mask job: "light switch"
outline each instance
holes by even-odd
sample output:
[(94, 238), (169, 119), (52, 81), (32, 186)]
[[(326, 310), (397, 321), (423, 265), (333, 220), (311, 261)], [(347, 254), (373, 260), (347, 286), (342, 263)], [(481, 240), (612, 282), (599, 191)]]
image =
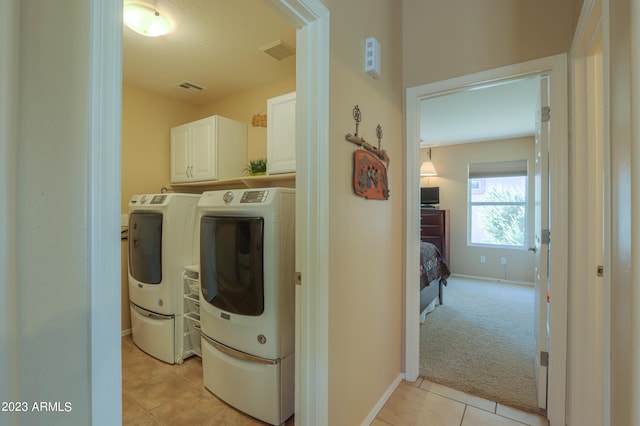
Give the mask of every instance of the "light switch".
[(375, 38), (371, 37), (365, 40), (365, 72), (371, 77), (375, 79), (380, 76), (380, 44)]

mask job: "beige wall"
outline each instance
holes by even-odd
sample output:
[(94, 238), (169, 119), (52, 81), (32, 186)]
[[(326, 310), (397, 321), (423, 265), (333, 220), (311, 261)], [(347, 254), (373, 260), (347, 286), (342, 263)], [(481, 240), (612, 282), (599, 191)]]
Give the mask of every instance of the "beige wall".
[(447, 1), (427, 0), (403, 0), (403, 63), (404, 87), (410, 87), (442, 80), (561, 53), (568, 52), (573, 34), (574, 8), (571, 0), (514, 1), (510, 0), (478, 0), (474, 1), (456, 0)]
[[(329, 364), (329, 425), (360, 425), (402, 370), (402, 258), (403, 156), (401, 64), (401, 3), (391, 0), (324, 1), (331, 13), (330, 86), (330, 179)], [(391, 195), (388, 201), (366, 200), (354, 195), (352, 187), (352, 158), (355, 145), (345, 141), (345, 134), (355, 132), (352, 110), (357, 103), (361, 111), (362, 119), (359, 133), (369, 142), (376, 143), (376, 125), (381, 124), (384, 133), (382, 148), (387, 150), (391, 160), (389, 174)], [(381, 77), (375, 81), (364, 73), (364, 39), (375, 36), (381, 44)]]
[(170, 128), (198, 118), (198, 107), (184, 102), (178, 101), (131, 86), (123, 85), (122, 104), (122, 212), (126, 214), (128, 202), (134, 194), (159, 193), (161, 188), (170, 184)]
[[(438, 172), (438, 177), (421, 177), (421, 186), (440, 186), (440, 208), (450, 210), (450, 256), (449, 263), (452, 273), (514, 281), (533, 282), (534, 257), (531, 252), (521, 249), (494, 248), (471, 246), (467, 244), (467, 236), (468, 202), (467, 198), (468, 168), (469, 163), (504, 161), (525, 159), (529, 161), (530, 176), (528, 190), (529, 200), (528, 221), (529, 229), (528, 240), (532, 242), (534, 218), (533, 203), (534, 186), (533, 167), (535, 159), (534, 154), (534, 137), (525, 137), (513, 139), (443, 146), (432, 148), (432, 160)], [(427, 150), (421, 149), (422, 161), (427, 160)], [(508, 260), (506, 269), (500, 262), (502, 256)], [(480, 264), (480, 256), (486, 256), (486, 264)]]

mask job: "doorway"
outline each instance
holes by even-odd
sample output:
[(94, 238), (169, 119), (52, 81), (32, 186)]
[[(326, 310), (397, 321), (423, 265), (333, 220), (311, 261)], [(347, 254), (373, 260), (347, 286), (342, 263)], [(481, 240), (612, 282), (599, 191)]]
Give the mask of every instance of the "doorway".
[(554, 112), (550, 134), (550, 174), (551, 178), (550, 205), (550, 219), (554, 226), (554, 255), (551, 260), (550, 277), (555, 302), (550, 305), (550, 351), (547, 416), (554, 423), (561, 423), (565, 413), (566, 349), (566, 329), (567, 287), (566, 283), (567, 235), (567, 191), (568, 179), (566, 170), (567, 158), (567, 106), (566, 55), (557, 55), (550, 57), (514, 65), (476, 74), (407, 89), (406, 103), (407, 125), (406, 131), (407, 139), (405, 177), (406, 193), (405, 246), (405, 311), (405, 373), (407, 380), (415, 380), (418, 376), (419, 342), (418, 319), (419, 281), (417, 265), (419, 261), (417, 250), (419, 235), (418, 209), (412, 207), (419, 205), (418, 175), (419, 105), (420, 100), (458, 91), (471, 89), (523, 77), (546, 76), (550, 77), (550, 107)]
[[(296, 83), (297, 100), (296, 105), (296, 153), (298, 169), (296, 184), (298, 193), (296, 211), (296, 268), (303, 284), (296, 289), (296, 419), (303, 424), (326, 424), (328, 415), (328, 313), (327, 309), (328, 287), (326, 272), (328, 268), (328, 236), (324, 219), (328, 218), (329, 164), (328, 132), (329, 118), (329, 12), (319, 0), (270, 0), (266, 1), (297, 30), (297, 73), (301, 76)], [(111, 1), (93, 0), (96, 4), (95, 28), (101, 29), (96, 33), (96, 44), (105, 47), (106, 62), (115, 65), (106, 72), (97, 67), (92, 70), (92, 79), (97, 87), (109, 94), (122, 92), (120, 83), (122, 45), (121, 41), (122, 15), (121, 5)], [(104, 177), (99, 183), (114, 182), (108, 194), (97, 186), (95, 192), (103, 195), (97, 202), (96, 211), (104, 211), (99, 207), (111, 207), (119, 205), (119, 179), (118, 174), (120, 165), (119, 150), (108, 157), (109, 161), (102, 161), (106, 156), (96, 156), (96, 163), (104, 166)], [(104, 112), (102, 131), (96, 144), (111, 149), (113, 140), (119, 140), (121, 104), (117, 98), (106, 112), (104, 106), (95, 108)], [(99, 320), (118, 316), (120, 308), (117, 302), (105, 312), (92, 313), (97, 329), (105, 328), (113, 331), (113, 322), (104, 322)], [(114, 394), (115, 380), (96, 380), (92, 386), (99, 391), (95, 395)], [(117, 253), (117, 248), (104, 246), (103, 251)], [(98, 290), (110, 287), (91, 284)], [(95, 223), (93, 233), (101, 235)], [(115, 379), (116, 365), (111, 364)], [(97, 343), (99, 350), (104, 340)], [(98, 251), (96, 259), (103, 253)], [(112, 346), (113, 338), (107, 342)], [(114, 417), (112, 413), (104, 419)]]
[[(528, 251), (535, 244), (537, 203), (536, 162), (536, 122), (542, 81), (540, 77), (522, 78), (421, 100), (420, 142), (427, 145), (438, 175), (421, 178), (421, 185), (433, 185), (439, 189), (441, 203), (436, 211), (446, 214), (447, 222), (445, 229), (448, 253), (443, 253), (450, 270), (455, 273), (444, 289), (444, 303), (427, 316), (421, 313), (420, 338), (420, 375), (435, 382), (500, 403), (535, 412), (546, 403), (546, 381), (536, 386), (535, 377), (546, 379), (546, 374), (535, 374), (532, 361), (537, 352), (534, 344), (535, 292), (533, 284), (537, 259), (542, 250)], [(432, 232), (424, 217), (429, 207), (421, 209), (421, 238)], [(538, 401), (536, 388), (545, 390)], [(422, 147), (423, 161), (428, 153)], [(509, 364), (508, 370), (499, 366)]]

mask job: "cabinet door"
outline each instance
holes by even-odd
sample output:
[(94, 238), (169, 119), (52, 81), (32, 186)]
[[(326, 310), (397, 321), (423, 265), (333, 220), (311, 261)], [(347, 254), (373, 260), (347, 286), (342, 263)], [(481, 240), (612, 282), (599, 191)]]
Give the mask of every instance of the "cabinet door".
[(171, 182), (174, 183), (186, 182), (191, 180), (190, 173), (190, 157), (189, 134), (190, 125), (186, 124), (171, 129)]
[(295, 143), (295, 115), (296, 93), (293, 92), (288, 94), (273, 98), (268, 100), (267, 109), (268, 124), (267, 129), (267, 174), (273, 174), (295, 172), (296, 166)]
[(218, 173), (215, 160), (217, 156), (216, 133), (217, 121), (215, 116), (199, 120), (191, 123), (192, 164), (192, 173), (191, 180), (198, 181), (213, 180), (218, 179)]

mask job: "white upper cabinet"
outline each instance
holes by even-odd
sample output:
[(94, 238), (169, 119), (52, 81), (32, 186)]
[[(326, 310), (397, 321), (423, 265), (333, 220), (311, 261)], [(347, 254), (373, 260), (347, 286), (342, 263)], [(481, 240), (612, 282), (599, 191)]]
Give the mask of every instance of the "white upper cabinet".
[(247, 128), (245, 124), (219, 116), (212, 116), (179, 126), (171, 128), (171, 183), (183, 183), (236, 178), (242, 175), (247, 162)]
[(296, 93), (292, 92), (275, 98), (268, 99), (267, 104), (267, 174), (274, 174), (295, 172), (296, 168), (295, 139), (295, 115)]

